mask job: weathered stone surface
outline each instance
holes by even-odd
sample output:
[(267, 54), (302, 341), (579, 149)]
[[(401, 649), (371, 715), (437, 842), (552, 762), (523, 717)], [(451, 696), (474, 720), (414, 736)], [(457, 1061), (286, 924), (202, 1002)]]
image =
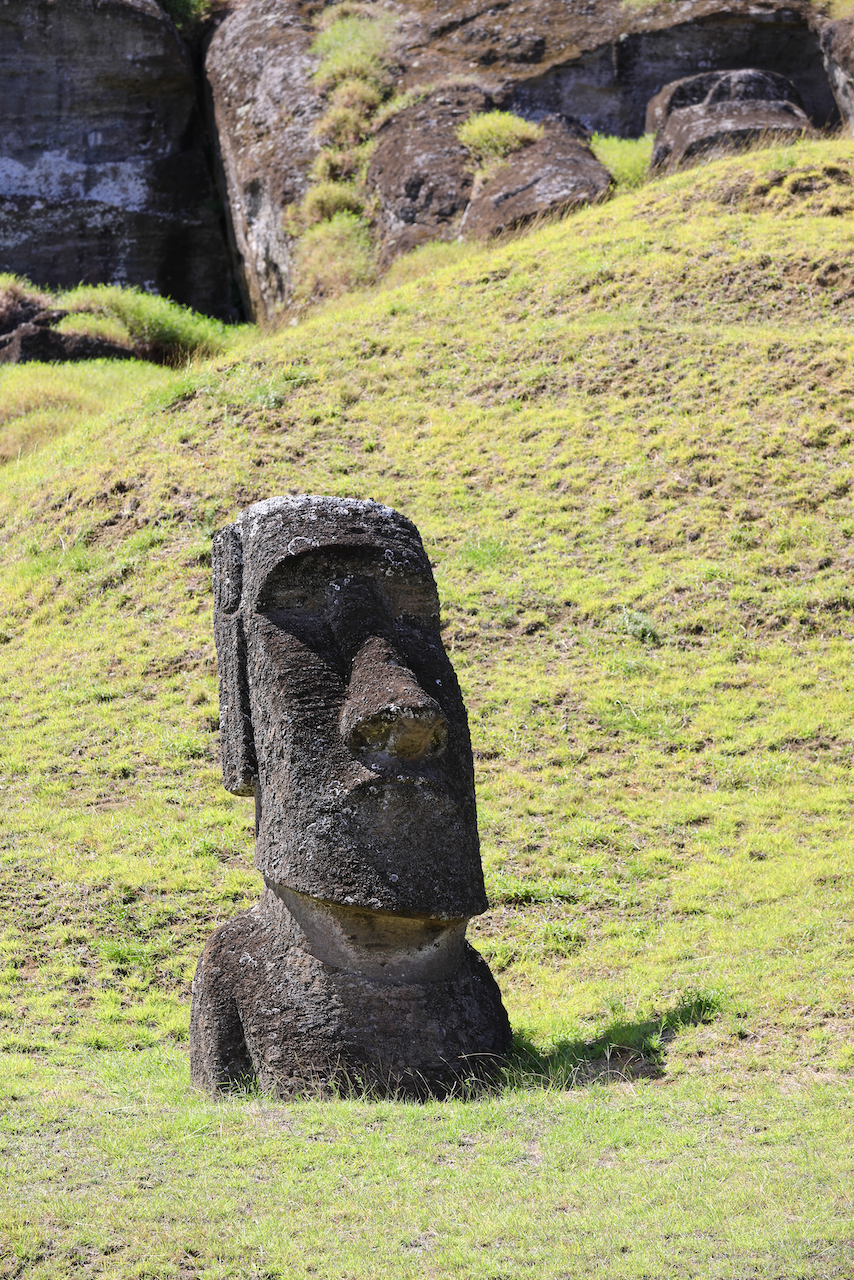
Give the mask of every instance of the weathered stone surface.
[[(792, 80), (809, 117), (818, 127), (836, 121), (838, 113), (823, 61), (813, 12), (806, 0), (723, 0), (687, 0), (675, 9), (669, 1), (633, 9), (615, 0), (593, 0), (579, 7), (557, 0), (537, 0), (536, 6), (496, 5), (486, 9), (467, 0), (410, 0), (397, 11), (398, 29), (394, 56), (400, 67), (397, 89), (430, 89), (428, 98), (382, 125), (369, 172), (369, 186), (378, 196), (377, 228), (382, 268), (401, 252), (432, 239), (453, 239), (470, 198), (472, 173), (454, 134), (454, 103), (466, 101), (469, 112), (495, 106), (539, 121), (549, 117), (579, 121), (587, 129), (626, 137), (642, 133), (647, 102), (667, 84), (710, 67), (737, 69), (760, 66)], [(235, 249), (241, 260), (246, 307), (258, 319), (268, 319), (288, 303), (293, 287), (292, 245), (281, 221), (288, 208), (304, 196), (318, 145), (310, 130), (324, 108), (312, 85), (313, 10), (307, 0), (240, 0), (211, 43), (207, 63), (222, 156), (223, 180), (231, 206)]]
[(65, 316), (67, 312), (49, 307), (49, 300), (47, 296), (29, 291), (14, 283), (10, 288), (0, 289), (0, 335), (9, 334), (22, 325), (33, 323), (44, 325), (52, 324)]
[(0, 270), (26, 275), (40, 285), (66, 288), (80, 282), (134, 284), (211, 313), (227, 315), (231, 309), (229, 264), (219, 218), (213, 206), (214, 189), (207, 168), (191, 67), (175, 27), (153, 0), (7, 0), (0, 7), (0, 248)]
[(381, 248), (381, 265), (385, 265), (399, 254), (431, 240), (456, 239), (472, 194), (474, 168), (469, 151), (458, 141), (455, 130), (473, 114), (489, 109), (492, 100), (477, 86), (453, 86), (437, 91), (391, 118), (378, 132), (378, 141), (367, 171), (367, 186), (379, 198), (378, 231)]
[(731, 150), (766, 135), (814, 135), (796, 89), (785, 77), (754, 69), (709, 72), (681, 80), (665, 87), (648, 105), (647, 130), (657, 129), (650, 168), (671, 170), (701, 154), (707, 155), (721, 149)]
[(819, 25), (820, 41), (824, 64), (844, 128), (849, 134), (854, 133), (854, 20), (823, 21)]
[(292, 249), (282, 219), (288, 206), (301, 200), (309, 184), (309, 169), (319, 147), (311, 129), (324, 108), (310, 80), (317, 61), (307, 52), (316, 32), (301, 6), (288, 0), (247, 0), (223, 21), (210, 43), (205, 66), (213, 106), (222, 172), (246, 312), (261, 321), (270, 319), (284, 306), (292, 290)]
[(611, 175), (589, 150), (584, 132), (559, 119), (549, 119), (544, 124), (545, 131), (542, 139), (511, 154), (501, 168), (475, 195), (464, 219), (464, 233), (468, 236), (491, 236), (507, 229), (520, 226), (538, 217), (555, 216), (600, 198), (606, 193), (611, 183)]
[(759, 66), (786, 76), (796, 85), (812, 123), (821, 126), (836, 119), (836, 108), (825, 71), (812, 8), (801, 0), (770, 0), (760, 6), (747, 0), (688, 0), (677, 7), (666, 1), (637, 9), (612, 0), (593, 0), (577, 7), (560, 0), (539, 0), (531, 8), (512, 5), (485, 8), (471, 0), (408, 0), (404, 82), (407, 87), (451, 76), (474, 76), (499, 105), (535, 118), (549, 113), (581, 121), (588, 129), (623, 136), (638, 136), (642, 131), (647, 102), (667, 83), (709, 68), (736, 69)]
[(214, 539), (215, 629), (219, 667), (223, 775), (226, 788), (256, 799), (256, 864), (267, 887), (258, 905), (217, 930), (205, 949), (194, 982), (190, 1056), (195, 1081), (212, 1089), (252, 1076), (282, 1094), (346, 1080), (413, 1093), (442, 1092), (464, 1077), (488, 1073), (503, 1059), (511, 1034), (497, 987), (484, 962), (465, 940), (466, 921), (486, 908), (477, 834), (472, 758), (464, 704), (439, 633), (439, 601), (418, 532), (406, 518), (376, 503), (326, 498), (273, 499), (251, 508)]
[(39, 323), (32, 322), (22, 324), (12, 331), (0, 337), (0, 364), (14, 364), (38, 361), (43, 362), (77, 361), (103, 358), (118, 359), (131, 359), (136, 354), (132, 349), (104, 339), (73, 333), (59, 333)]

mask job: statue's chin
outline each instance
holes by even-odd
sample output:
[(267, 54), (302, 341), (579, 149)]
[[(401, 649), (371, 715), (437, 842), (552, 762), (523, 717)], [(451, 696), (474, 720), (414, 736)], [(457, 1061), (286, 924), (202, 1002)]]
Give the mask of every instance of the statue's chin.
[(304, 935), (306, 949), (329, 967), (357, 974), (369, 980), (397, 984), (444, 981), (453, 974), (463, 953), (467, 919), (443, 920), (422, 916), (410, 916), (316, 899), (265, 878), (267, 886), (285, 905)]

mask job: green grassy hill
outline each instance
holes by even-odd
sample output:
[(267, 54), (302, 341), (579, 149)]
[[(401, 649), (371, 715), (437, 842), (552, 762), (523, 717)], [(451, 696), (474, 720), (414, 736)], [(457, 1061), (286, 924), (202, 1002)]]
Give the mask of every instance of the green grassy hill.
[[(0, 596), (2, 864), (0, 1277), (431, 1279), (849, 1277), (854, 1273), (851, 1112), (854, 510), (854, 141), (833, 141), (749, 154), (659, 182), (497, 248), (430, 250), (397, 266), (397, 286), (345, 300), (274, 336), (239, 330), (223, 355), (176, 370), (134, 363), (0, 369)], [(420, 526), (443, 596), (444, 634), (469, 704), (490, 911), (471, 930), (499, 979), (517, 1036), (516, 1061), (497, 1095), (442, 1103), (282, 1102), (259, 1095), (212, 1102), (190, 1089), (186, 1046), (190, 977), (212, 928), (258, 896), (249, 805), (219, 783), (208, 535), (256, 498), (299, 491), (375, 497), (404, 511)]]

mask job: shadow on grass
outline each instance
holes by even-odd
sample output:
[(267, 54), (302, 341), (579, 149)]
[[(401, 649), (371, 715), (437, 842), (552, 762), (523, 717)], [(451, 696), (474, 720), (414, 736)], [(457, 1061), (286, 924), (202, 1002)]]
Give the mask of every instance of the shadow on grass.
[(506, 1069), (506, 1084), (521, 1088), (540, 1087), (564, 1089), (575, 1088), (594, 1083), (607, 1083), (640, 1078), (660, 1078), (664, 1073), (666, 1047), (681, 1027), (710, 1023), (723, 1007), (724, 999), (722, 992), (706, 990), (687, 992), (679, 1002), (661, 1015), (634, 1022), (616, 1020), (592, 1041), (561, 1040), (548, 1050), (540, 1050), (522, 1033), (515, 1034), (509, 1063)]

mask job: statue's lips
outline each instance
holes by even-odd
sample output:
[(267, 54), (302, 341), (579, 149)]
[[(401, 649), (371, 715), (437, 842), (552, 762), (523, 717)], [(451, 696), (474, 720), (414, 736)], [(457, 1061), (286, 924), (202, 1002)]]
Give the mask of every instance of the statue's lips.
[[(414, 799), (419, 809), (423, 802), (441, 806), (440, 812), (444, 813), (459, 807), (449, 788), (432, 779), (419, 775), (400, 774), (393, 777), (381, 776), (361, 781), (346, 790), (336, 798), (336, 807), (346, 804), (366, 805), (372, 807), (378, 803), (384, 806), (390, 803), (412, 804)], [(416, 795), (412, 794), (414, 787)]]

